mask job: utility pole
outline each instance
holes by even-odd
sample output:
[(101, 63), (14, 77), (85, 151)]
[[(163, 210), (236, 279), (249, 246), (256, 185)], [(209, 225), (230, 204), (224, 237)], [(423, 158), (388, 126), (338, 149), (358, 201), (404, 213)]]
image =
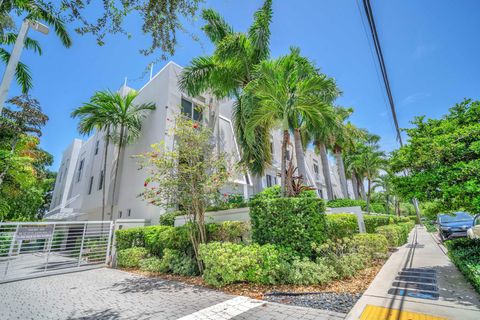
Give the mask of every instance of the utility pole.
[(10, 57), (3, 76), (2, 81), (0, 85), (0, 114), (1, 114), (6, 100), (8, 95), (8, 92), (20, 59), (20, 56), (24, 46), (25, 39), (27, 35), (29, 28), (36, 30), (46, 35), (50, 32), (48, 27), (36, 21), (25, 19), (22, 24), (20, 30), (18, 34)]
[[(403, 147), (403, 143), (400, 130), (395, 107), (394, 101), (384, 60), (383, 53), (381, 48), (376, 26), (374, 19), (373, 14), (370, 3), (370, 0), (363, 0), (363, 4), (365, 12), (368, 22), (375, 49), (375, 52), (377, 57), (386, 91), (392, 115), (394, 122), (397, 139), (401, 147)], [(418, 222), (421, 223), (420, 218), (420, 210), (417, 199), (413, 197), (412, 202), (414, 206), (416, 213)], [(406, 170), (403, 174), (407, 175)]]

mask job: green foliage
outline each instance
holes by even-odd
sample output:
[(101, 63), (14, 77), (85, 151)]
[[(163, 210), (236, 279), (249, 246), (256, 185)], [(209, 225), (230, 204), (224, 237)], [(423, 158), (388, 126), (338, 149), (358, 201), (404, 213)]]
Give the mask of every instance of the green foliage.
[(185, 213), (181, 211), (170, 211), (172, 212), (167, 212), (161, 215), (159, 219), (159, 224), (165, 226), (174, 226), (175, 219), (177, 216), (184, 215)]
[(132, 247), (134, 248), (122, 249), (124, 250), (119, 250), (117, 254), (117, 264), (119, 267), (128, 268), (136, 268), (140, 266), (140, 261), (145, 258), (148, 254), (148, 252), (145, 248), (139, 247)]
[(248, 202), (246, 201), (245, 200), (242, 194), (225, 194), (221, 195), (218, 195), (217, 197), (209, 207), (208, 206), (206, 211), (218, 211), (239, 208), (243, 208), (248, 206)]
[[(252, 200), (261, 200), (276, 199), (281, 198), (281, 187), (278, 185), (273, 185), (275, 186), (265, 188), (260, 192), (253, 196)], [(304, 190), (299, 194), (298, 198), (317, 198), (317, 196), (314, 190)]]
[(376, 229), (376, 232), (385, 236), (388, 242), (389, 247), (397, 247), (407, 243), (409, 233), (414, 226), (414, 222), (406, 222), (403, 223), (392, 225), (381, 226)]
[(328, 238), (333, 239), (338, 239), (351, 236), (359, 232), (358, 227), (358, 223), (356, 215), (350, 214), (344, 213), (346, 214), (327, 214), (326, 217)]
[(322, 243), (326, 236), (325, 232), (327, 226), (324, 212), (325, 210), (325, 205), (322, 199), (314, 198), (280, 198), (269, 200), (252, 200), (250, 206), (250, 213), (252, 228), (252, 240), (260, 244), (273, 244), (281, 246), (302, 256), (311, 256), (312, 253), (311, 248), (311, 243)]
[(244, 242), (249, 242), (251, 238), (251, 227), (249, 222), (231, 221), (226, 221), (221, 223), (217, 223), (207, 224), (207, 236), (209, 242), (231, 242), (235, 243)]
[(397, 175), (394, 180), (395, 187), (403, 197), (409, 199), (415, 197), (421, 201), (435, 201), (441, 204), (445, 209), (456, 210), (462, 208), (467, 211), (476, 212), (480, 211), (480, 134), (480, 101), (465, 100), (451, 108), (448, 114), (439, 119), (425, 119), (425, 117), (418, 117), (412, 122), (413, 127), (406, 130), (409, 137), (409, 143), (400, 149), (394, 152), (391, 161), (392, 168), (397, 172), (408, 170), (408, 176)]
[(480, 240), (474, 240), (466, 238), (462, 238), (453, 240), (445, 242), (448, 249), (448, 254), (452, 261), (474, 287), (479, 294), (480, 292)]
[(163, 272), (170, 272), (174, 274), (180, 275), (191, 276), (198, 274), (197, 267), (195, 262), (192, 257), (180, 251), (166, 248), (163, 252), (162, 264), (161, 264)]
[(162, 259), (161, 259), (157, 257), (152, 257), (141, 260), (139, 264), (140, 270), (145, 271), (157, 273), (161, 273), (169, 271), (165, 269), (164, 266)]
[(203, 278), (209, 284), (218, 287), (231, 283), (247, 281), (254, 283), (268, 283), (272, 284), (278, 282), (281, 277), (280, 273), (282, 265), (281, 253), (272, 245), (267, 245), (261, 246), (257, 244), (247, 245), (228, 243), (213, 242), (208, 244), (202, 244), (200, 247), (200, 255), (205, 267)]
[(289, 265), (289, 269), (286, 275), (285, 282), (289, 284), (300, 285), (318, 285), (326, 284), (337, 276), (337, 274), (332, 266), (325, 263), (321, 261), (314, 262), (306, 258), (302, 259), (296, 259)]
[(394, 222), (395, 216), (389, 215), (365, 215), (363, 216), (366, 230), (367, 233), (374, 233), (376, 232), (376, 228), (380, 226), (385, 226), (390, 224)]
[(356, 247), (358, 252), (363, 255), (367, 257), (371, 260), (378, 259), (386, 259), (388, 252), (388, 242), (385, 236), (381, 234), (357, 234), (353, 236), (353, 242)]
[(437, 219), (437, 215), (443, 211), (443, 205), (439, 202), (433, 201), (429, 201), (431, 202), (423, 202), (420, 204), (421, 208), (422, 215), (431, 221), (435, 221)]
[(349, 207), (359, 206), (363, 209), (366, 205), (366, 201), (364, 200), (344, 199), (334, 199), (336, 200), (331, 200), (327, 202), (326, 206), (330, 208)]

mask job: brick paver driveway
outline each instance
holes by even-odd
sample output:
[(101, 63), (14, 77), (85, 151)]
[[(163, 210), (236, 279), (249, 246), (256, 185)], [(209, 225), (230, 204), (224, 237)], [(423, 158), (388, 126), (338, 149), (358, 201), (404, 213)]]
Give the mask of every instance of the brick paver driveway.
[(0, 319), (98, 319), (102, 320), (131, 319), (237, 319), (343, 319), (344, 315), (333, 312), (271, 303), (230, 295), (220, 292), (177, 282), (144, 277), (113, 269), (97, 269), (91, 270), (0, 284)]

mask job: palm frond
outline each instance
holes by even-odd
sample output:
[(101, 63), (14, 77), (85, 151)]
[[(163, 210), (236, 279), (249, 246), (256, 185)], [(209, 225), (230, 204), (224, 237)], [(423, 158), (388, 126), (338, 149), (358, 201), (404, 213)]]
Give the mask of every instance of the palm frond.
[(254, 49), (254, 56), (257, 63), (264, 59), (268, 58), (270, 52), (269, 48), (270, 40), (270, 26), (272, 18), (273, 13), (272, 8), (272, 0), (265, 0), (263, 6), (255, 13), (253, 25), (249, 28), (248, 35)]
[(228, 34), (233, 33), (233, 28), (228, 24), (226, 22), (219, 14), (219, 13), (212, 9), (204, 9), (202, 12), (202, 18), (208, 23), (201, 28), (215, 45), (225, 38)]

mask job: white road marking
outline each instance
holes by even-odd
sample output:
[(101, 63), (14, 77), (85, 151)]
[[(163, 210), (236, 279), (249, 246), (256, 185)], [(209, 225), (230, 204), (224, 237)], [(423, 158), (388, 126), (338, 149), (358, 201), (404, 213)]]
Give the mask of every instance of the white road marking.
[(183, 317), (177, 320), (225, 320), (230, 319), (247, 311), (254, 308), (262, 305), (267, 302), (252, 299), (247, 297), (237, 297), (218, 304), (214, 305), (198, 311), (189, 315)]

